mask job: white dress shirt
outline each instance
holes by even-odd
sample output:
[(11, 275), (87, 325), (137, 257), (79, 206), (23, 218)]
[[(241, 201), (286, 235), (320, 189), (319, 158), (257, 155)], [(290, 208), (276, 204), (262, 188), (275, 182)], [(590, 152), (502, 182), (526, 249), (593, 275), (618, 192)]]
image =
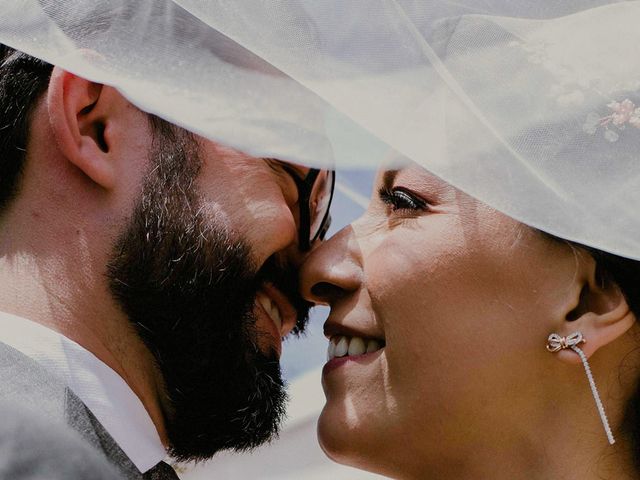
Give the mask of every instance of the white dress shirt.
[(149, 415), (140, 400), (121, 377), (93, 354), (75, 342), (56, 332), (37, 323), (0, 311), (0, 341), (14, 348), (37, 362), (67, 385), (83, 402), (139, 470), (144, 473), (164, 459), (166, 453), (156, 429)]

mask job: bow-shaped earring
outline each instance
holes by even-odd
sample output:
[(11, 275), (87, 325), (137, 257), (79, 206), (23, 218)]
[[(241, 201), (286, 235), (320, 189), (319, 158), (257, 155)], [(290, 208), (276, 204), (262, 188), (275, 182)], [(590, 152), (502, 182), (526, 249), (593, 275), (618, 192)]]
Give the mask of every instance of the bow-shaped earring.
[(573, 346), (577, 346), (582, 343), (587, 343), (583, 336), (581, 332), (575, 332), (565, 338), (555, 333), (549, 335), (547, 343), (547, 350), (553, 353), (563, 349), (572, 348)]
[(559, 335), (555, 333), (550, 334), (548, 338), (546, 347), (548, 351), (554, 353), (566, 349), (570, 349), (579, 355), (584, 367), (599, 414), (609, 443), (613, 445), (615, 441), (602, 403), (585, 354), (578, 346), (582, 343), (586, 343), (586, 340), (581, 332), (577, 331), (565, 337)]

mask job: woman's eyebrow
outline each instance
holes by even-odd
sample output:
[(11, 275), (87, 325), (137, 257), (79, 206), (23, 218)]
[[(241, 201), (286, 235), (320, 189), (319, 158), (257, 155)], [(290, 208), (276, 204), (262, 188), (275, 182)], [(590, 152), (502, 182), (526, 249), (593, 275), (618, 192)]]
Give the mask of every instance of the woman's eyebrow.
[(389, 188), (392, 186), (395, 179), (398, 173), (398, 170), (389, 170), (383, 173), (383, 184), (385, 188)]

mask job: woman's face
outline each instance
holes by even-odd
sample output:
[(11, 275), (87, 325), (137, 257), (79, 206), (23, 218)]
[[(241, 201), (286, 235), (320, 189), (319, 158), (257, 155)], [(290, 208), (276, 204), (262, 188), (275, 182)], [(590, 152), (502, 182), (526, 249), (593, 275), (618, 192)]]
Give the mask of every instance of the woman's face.
[[(546, 338), (565, 314), (567, 293), (574, 279), (576, 259), (570, 246), (554, 241), (479, 202), (417, 166), (409, 166), (398, 171), (380, 171), (369, 208), (361, 218), (313, 251), (302, 271), (304, 293), (310, 300), (331, 305), (331, 313), (325, 325), (325, 334), (339, 344), (332, 354), (342, 354), (348, 342), (353, 354), (334, 358), (325, 365), (322, 381), (327, 401), (318, 424), (321, 446), (333, 460), (388, 474), (409, 472), (421, 479), (427, 470), (437, 475), (441, 468), (472, 461), (475, 450), (491, 445), (499, 451), (501, 442), (527, 442), (529, 422), (544, 421), (544, 416), (533, 405), (543, 392), (553, 357), (545, 351)], [(362, 355), (363, 345), (376, 349), (375, 339), (382, 348)]]

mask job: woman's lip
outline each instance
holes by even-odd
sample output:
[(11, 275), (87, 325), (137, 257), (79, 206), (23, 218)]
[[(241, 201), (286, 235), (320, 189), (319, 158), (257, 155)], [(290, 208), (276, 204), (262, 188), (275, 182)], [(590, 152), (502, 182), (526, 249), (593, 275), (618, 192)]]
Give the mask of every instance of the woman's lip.
[(363, 365), (368, 364), (381, 355), (385, 348), (384, 346), (380, 349), (372, 352), (351, 356), (335, 357), (327, 362), (324, 366), (322, 372), (322, 376), (324, 377), (328, 375), (333, 371), (343, 366), (349, 365), (350, 363)]

